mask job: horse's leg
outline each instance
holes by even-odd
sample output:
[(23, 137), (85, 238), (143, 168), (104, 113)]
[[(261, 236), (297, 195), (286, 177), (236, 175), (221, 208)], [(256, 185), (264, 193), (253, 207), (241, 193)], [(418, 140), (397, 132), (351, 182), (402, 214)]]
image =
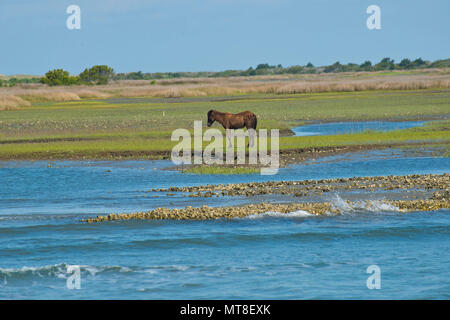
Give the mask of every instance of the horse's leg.
[(250, 145), (253, 145), (251, 141), (251, 133), (249, 129), (247, 129), (247, 130), (249, 137), (249, 141), (247, 145), (247, 149), (248, 147), (249, 149)]
[(247, 127), (247, 129), (249, 136), (249, 142), (247, 147), (253, 147), (254, 145), (255, 129), (254, 129), (251, 127)]
[(230, 130), (232, 129), (226, 129), (226, 135), (229, 143), (228, 146), (230, 149), (233, 145), (232, 144), (231, 136), (231, 132)]

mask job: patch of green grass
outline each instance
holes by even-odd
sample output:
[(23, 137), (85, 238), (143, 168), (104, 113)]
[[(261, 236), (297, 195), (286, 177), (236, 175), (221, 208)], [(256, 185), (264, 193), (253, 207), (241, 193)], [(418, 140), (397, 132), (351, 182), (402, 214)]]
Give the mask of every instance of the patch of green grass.
[[(385, 92), (374, 91), (360, 92), (322, 93), (287, 95), (256, 95), (239, 100), (213, 101), (207, 99), (199, 101), (187, 98), (180, 99), (180, 103), (162, 103), (160, 99), (150, 99), (147, 104), (145, 99), (135, 99), (136, 103), (130, 102), (134, 99), (126, 99), (127, 103), (113, 103), (108, 100), (91, 100), (71, 102), (41, 104), (27, 108), (0, 113), (0, 133), (7, 137), (22, 137), (127, 132), (167, 132), (179, 128), (193, 128), (193, 120), (201, 120), (206, 124), (206, 114), (209, 109), (214, 109), (236, 113), (245, 110), (250, 110), (258, 115), (258, 128), (287, 128), (299, 122), (311, 120), (334, 121), (346, 121), (388, 119), (416, 119), (424, 117), (437, 117), (448, 114), (448, 107), (450, 103), (450, 91), (435, 92), (424, 90), (423, 91), (403, 92), (399, 91)], [(212, 126), (220, 128), (218, 124)]]
[(353, 145), (360, 145), (377, 144), (384, 145), (405, 143), (416, 143), (423, 142), (446, 143), (450, 142), (450, 131), (431, 131), (408, 129), (385, 132), (377, 132), (371, 131), (354, 134), (347, 134), (327, 136), (319, 136), (293, 137), (289, 138), (285, 137), (280, 138), (280, 149), (291, 149), (317, 147), (327, 147)]
[[(149, 156), (151, 152), (170, 151), (177, 142), (169, 141), (173, 129), (182, 128), (188, 129), (192, 134), (194, 120), (202, 120), (206, 130), (206, 114), (209, 109), (214, 109), (236, 113), (245, 110), (250, 110), (258, 115), (258, 128), (287, 130), (310, 121), (409, 120), (447, 118), (450, 101), (450, 91), (413, 90), (415, 91), (381, 91), (271, 95), (258, 94), (242, 96), (228, 100), (215, 101), (207, 97), (203, 99), (191, 98), (175, 99), (176, 103), (164, 102), (164, 99), (130, 98), (122, 100), (104, 99), (38, 104), (23, 109), (0, 112), (0, 158), (6, 159), (23, 158), (66, 158), (80, 157), (91, 158), (114, 157), (118, 154), (137, 154)], [(332, 136), (280, 137), (280, 149), (291, 149), (326, 146), (338, 146), (360, 144), (381, 144), (419, 142), (445, 143), (449, 141), (449, 120), (444, 120), (418, 128), (386, 132), (367, 132)], [(216, 123), (212, 126), (224, 132), (220, 124)], [(153, 154), (157, 158), (161, 155)]]
[[(34, 159), (49, 158), (107, 158), (124, 156), (160, 158), (159, 152), (169, 153), (178, 142), (174, 142), (167, 138), (139, 138), (134, 136), (118, 139), (107, 139), (79, 141), (68, 141), (33, 143), (12, 143), (0, 144), (0, 159), (29, 158)], [(292, 149), (301, 149), (315, 147), (331, 147), (336, 146), (377, 144), (381, 145), (417, 143), (429, 143), (437, 144), (450, 142), (450, 131), (434, 130), (430, 127), (416, 128), (386, 132), (375, 132), (371, 131), (355, 134), (347, 134), (327, 136), (281, 137), (279, 141), (281, 150)], [(202, 145), (207, 146), (209, 142), (204, 141)], [(272, 142), (268, 138), (268, 148)], [(224, 153), (226, 142), (224, 138)]]

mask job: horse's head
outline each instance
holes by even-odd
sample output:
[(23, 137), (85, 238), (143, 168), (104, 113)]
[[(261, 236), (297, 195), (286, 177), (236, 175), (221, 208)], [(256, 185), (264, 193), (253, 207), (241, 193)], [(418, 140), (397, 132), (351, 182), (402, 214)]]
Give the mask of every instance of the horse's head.
[(208, 114), (208, 119), (207, 126), (209, 127), (214, 123), (215, 119), (214, 114), (214, 110), (209, 110), (207, 116)]

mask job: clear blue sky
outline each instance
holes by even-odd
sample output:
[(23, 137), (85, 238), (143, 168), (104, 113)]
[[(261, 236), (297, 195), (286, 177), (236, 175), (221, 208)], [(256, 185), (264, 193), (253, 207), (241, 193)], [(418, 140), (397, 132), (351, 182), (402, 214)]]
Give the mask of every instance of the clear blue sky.
[[(0, 0), (0, 74), (43, 74), (50, 69), (63, 68), (76, 75), (85, 68), (97, 64), (107, 64), (119, 72), (141, 71), (146, 72), (181, 71), (217, 71), (229, 69), (244, 69), (261, 63), (280, 64), (287, 66), (311, 62), (316, 65), (327, 65), (337, 61), (361, 63), (368, 59), (375, 62), (386, 56), (397, 60), (406, 57), (413, 59), (420, 57), (429, 60), (450, 58), (450, 0), (308, 0), (58, 0)], [(368, 30), (366, 26), (366, 9), (371, 3), (381, 7), (381, 30)], [(81, 30), (68, 30), (66, 26), (67, 16), (66, 9), (71, 3), (81, 7)]]

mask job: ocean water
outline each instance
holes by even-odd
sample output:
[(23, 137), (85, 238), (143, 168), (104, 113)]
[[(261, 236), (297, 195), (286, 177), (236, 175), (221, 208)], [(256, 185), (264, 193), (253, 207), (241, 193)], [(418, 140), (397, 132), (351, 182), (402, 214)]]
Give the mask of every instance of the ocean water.
[(411, 128), (421, 126), (426, 122), (424, 121), (356, 121), (352, 122), (339, 122), (321, 123), (317, 123), (295, 127), (292, 130), (296, 136), (303, 136), (326, 135), (349, 134), (363, 132), (367, 130), (378, 131), (388, 131)]
[[(278, 175), (270, 177), (257, 175), (239, 176), (199, 176), (164, 170), (170, 163), (164, 161), (82, 162), (4, 162), (0, 164), (0, 287), (0, 298), (5, 299), (326, 299), (448, 299), (450, 295), (450, 210), (405, 214), (376, 200), (362, 200), (358, 209), (345, 208), (344, 194), (329, 194), (327, 199), (344, 210), (344, 215), (317, 217), (303, 211), (282, 215), (275, 212), (240, 219), (205, 221), (123, 221), (89, 224), (79, 222), (83, 218), (104, 213), (146, 210), (159, 206), (178, 207), (189, 205), (225, 205), (245, 203), (252, 200), (241, 198), (191, 198), (147, 191), (160, 187), (270, 180), (289, 180), (376, 175), (449, 172), (449, 158), (393, 156), (372, 151), (368, 156), (338, 156), (281, 169)], [(379, 266), (381, 289), (367, 288), (367, 268), (373, 265)], [(80, 271), (80, 289), (69, 289), (74, 274), (70, 266), (78, 266)]]

